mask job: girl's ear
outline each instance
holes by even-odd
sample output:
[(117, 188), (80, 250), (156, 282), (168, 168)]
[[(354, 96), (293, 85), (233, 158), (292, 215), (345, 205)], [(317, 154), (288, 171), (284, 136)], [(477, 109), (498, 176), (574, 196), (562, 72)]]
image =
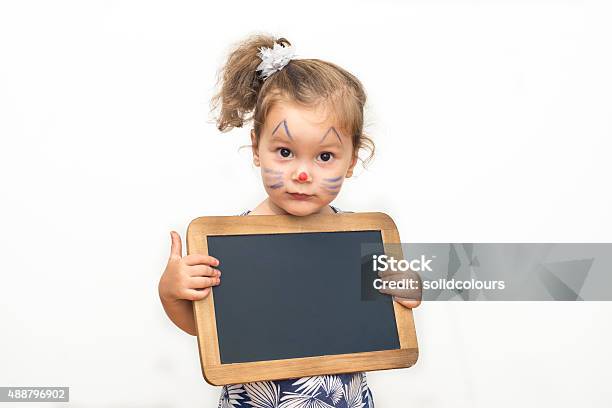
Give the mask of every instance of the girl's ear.
[(256, 167), (260, 166), (259, 156), (257, 138), (254, 129), (251, 129), (251, 140), (252, 144), (253, 162)]
[(346, 178), (350, 178), (352, 176), (353, 172), (353, 170), (357, 162), (358, 158), (358, 157), (357, 153), (354, 153), (353, 156), (351, 163), (348, 169), (347, 168)]

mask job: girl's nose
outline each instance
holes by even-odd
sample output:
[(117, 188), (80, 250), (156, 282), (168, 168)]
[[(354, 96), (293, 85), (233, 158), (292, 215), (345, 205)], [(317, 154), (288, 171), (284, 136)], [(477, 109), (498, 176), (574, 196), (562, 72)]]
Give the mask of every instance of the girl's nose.
[(310, 177), (308, 173), (304, 171), (299, 171), (296, 176), (295, 179), (297, 182), (302, 183), (310, 181)]

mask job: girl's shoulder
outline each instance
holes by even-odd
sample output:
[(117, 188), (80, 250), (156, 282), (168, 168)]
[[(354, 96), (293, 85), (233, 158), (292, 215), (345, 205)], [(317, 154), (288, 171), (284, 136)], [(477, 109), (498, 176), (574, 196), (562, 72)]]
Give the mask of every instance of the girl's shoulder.
[[(339, 209), (339, 208), (332, 205), (330, 205), (330, 206), (335, 213), (353, 213), (353, 211), (347, 211)], [(251, 211), (252, 210), (245, 210), (245, 211), (237, 215), (240, 216), (244, 216), (248, 215)]]

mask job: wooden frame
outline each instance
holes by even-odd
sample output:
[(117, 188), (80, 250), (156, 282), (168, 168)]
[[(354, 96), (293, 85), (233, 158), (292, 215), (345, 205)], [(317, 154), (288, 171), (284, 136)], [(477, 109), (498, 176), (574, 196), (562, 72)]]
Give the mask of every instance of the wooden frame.
[[(413, 318), (411, 310), (395, 302), (393, 304), (400, 345), (399, 349), (264, 361), (221, 364), (216, 325), (213, 289), (205, 299), (193, 302), (194, 315), (197, 329), (198, 345), (203, 376), (210, 385), (220, 385), (249, 382), (351, 372), (380, 370), (409, 367), (416, 363), (418, 356), (418, 348)], [(396, 225), (388, 215), (380, 212), (363, 213), (315, 214), (303, 217), (287, 215), (215, 216), (199, 217), (190, 222), (187, 232), (187, 252), (209, 255), (206, 237), (210, 235), (239, 235), (281, 233), (326, 232), (380, 230), (383, 244), (399, 244), (388, 246), (401, 252), (399, 235)], [(401, 259), (402, 253), (392, 255)]]

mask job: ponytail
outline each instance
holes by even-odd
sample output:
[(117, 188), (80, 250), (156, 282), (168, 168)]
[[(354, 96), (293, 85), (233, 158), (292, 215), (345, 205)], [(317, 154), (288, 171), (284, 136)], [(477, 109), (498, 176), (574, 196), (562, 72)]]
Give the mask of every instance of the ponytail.
[(240, 43), (230, 52), (226, 64), (221, 68), (218, 78), (219, 92), (213, 97), (211, 106), (213, 110), (217, 110), (220, 104), (220, 111), (216, 121), (218, 129), (223, 132), (228, 131), (235, 127), (241, 128), (244, 123), (252, 119), (249, 115), (255, 108), (259, 92), (263, 83), (256, 70), (261, 61), (258, 55), (261, 47), (272, 48), (275, 42), (282, 44), (290, 44), (284, 37), (277, 40), (267, 35), (255, 35)]

